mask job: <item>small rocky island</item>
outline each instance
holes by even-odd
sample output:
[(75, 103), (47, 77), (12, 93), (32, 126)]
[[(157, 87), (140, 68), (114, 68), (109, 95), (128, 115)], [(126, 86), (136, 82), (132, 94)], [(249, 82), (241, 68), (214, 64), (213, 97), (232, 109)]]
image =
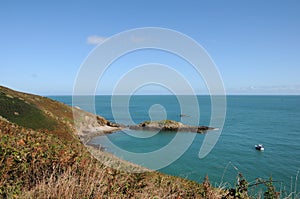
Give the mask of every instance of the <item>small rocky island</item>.
[(202, 134), (206, 133), (209, 130), (214, 130), (216, 129), (211, 127), (205, 126), (192, 126), (183, 124), (180, 122), (175, 121), (171, 120), (163, 120), (159, 121), (145, 121), (137, 125), (133, 125), (129, 126), (129, 129), (135, 130), (139, 130), (158, 131), (167, 131), (186, 132), (194, 132)]

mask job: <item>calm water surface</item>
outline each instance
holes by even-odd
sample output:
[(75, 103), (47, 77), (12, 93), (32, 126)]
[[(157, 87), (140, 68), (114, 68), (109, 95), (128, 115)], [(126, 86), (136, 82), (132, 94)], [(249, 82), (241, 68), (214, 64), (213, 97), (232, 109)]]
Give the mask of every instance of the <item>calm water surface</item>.
[[(257, 178), (268, 178), (272, 176), (274, 180), (280, 180), (279, 186), (289, 189), (292, 181), (294, 186), (296, 175), (300, 168), (300, 96), (227, 96), (227, 114), (224, 128), (220, 138), (211, 153), (203, 159), (199, 159), (198, 155), (200, 147), (205, 135), (197, 134), (192, 144), (186, 152), (177, 160), (170, 165), (159, 171), (169, 174), (188, 178), (202, 183), (204, 175), (208, 174), (211, 181), (215, 183), (220, 183), (223, 181), (234, 183), (237, 173), (237, 169), (246, 177), (249, 182), (253, 181)], [(180, 104), (175, 96), (133, 96), (130, 101), (129, 106), (129, 111), (133, 121), (137, 123), (150, 119), (148, 112), (151, 106), (158, 103), (164, 107), (168, 118), (173, 120), (180, 121)], [(160, 133), (150, 138), (136, 138), (128, 135), (121, 131), (108, 135), (109, 139), (120, 148), (137, 153), (154, 151), (168, 144), (174, 137), (174, 133)], [(97, 114), (101, 115), (114, 122), (114, 118), (111, 109), (111, 96), (98, 96), (95, 98)], [(208, 125), (210, 121), (210, 100), (209, 96), (198, 96), (201, 119), (200, 125)], [(70, 96), (52, 96), (51, 98), (55, 99), (70, 105), (72, 104), (72, 100)], [(254, 145), (260, 143), (264, 144), (265, 148), (265, 152), (259, 152), (254, 149)], [(119, 117), (121, 117), (124, 124), (129, 120), (121, 111)], [(95, 137), (91, 143), (101, 143), (101, 137)], [(83, 102), (80, 107), (89, 111), (90, 107)], [(297, 185), (300, 189), (300, 180), (298, 180)], [(113, 149), (107, 148), (107, 150), (113, 153)], [(124, 108), (120, 105), (120, 111)], [(157, 112), (158, 116), (162, 112)]]

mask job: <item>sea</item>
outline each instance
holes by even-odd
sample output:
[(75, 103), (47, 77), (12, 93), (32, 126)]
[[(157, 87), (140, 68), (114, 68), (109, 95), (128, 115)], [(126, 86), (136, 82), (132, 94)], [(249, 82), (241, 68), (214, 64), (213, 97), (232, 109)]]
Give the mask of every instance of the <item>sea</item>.
[[(185, 151), (173, 160), (159, 169), (160, 172), (193, 180), (201, 183), (207, 174), (213, 186), (220, 186), (235, 187), (239, 172), (252, 185), (252, 189), (260, 189), (260, 185), (254, 186), (259, 179), (266, 180), (272, 179), (278, 191), (290, 193), (294, 191), (300, 193), (300, 178), (298, 181), (300, 166), (300, 96), (287, 96), (279, 95), (275, 96), (249, 95), (240, 96), (236, 95), (226, 96), (226, 109), (225, 122), (218, 140), (210, 152), (203, 158), (199, 158), (199, 151), (206, 135), (186, 132), (180, 132), (180, 141), (175, 141), (178, 150), (189, 141), (189, 146), (181, 149)], [(178, 98), (178, 96), (166, 95), (136, 95), (132, 96), (94, 96), (94, 106), (86, 103), (85, 99), (75, 105), (88, 111), (93, 111), (113, 122), (121, 122), (126, 125), (133, 123), (137, 124), (146, 120), (165, 119), (175, 120), (180, 122), (192, 119), (190, 112), (183, 112), (181, 107), (185, 107)], [(106, 135), (106, 136), (115, 146), (129, 152), (142, 154), (156, 152), (171, 143), (179, 133), (169, 132), (159, 132), (155, 133), (136, 131), (127, 129)], [(209, 126), (212, 119), (212, 102), (210, 96), (196, 96), (198, 107), (190, 107), (187, 111), (200, 111), (199, 125), (205, 125)], [(49, 96), (51, 98), (72, 106), (72, 96)], [(93, 137), (90, 144), (103, 144), (103, 136)], [(114, 147), (103, 145), (106, 151), (118, 155)], [(265, 151), (255, 150), (255, 144), (264, 144)], [(164, 154), (165, 159), (170, 158), (174, 153)], [(193, 96), (185, 96), (185, 103)], [(129, 99), (128, 103), (123, 103), (124, 99)], [(147, 166), (138, 161), (136, 163)], [(135, 162), (134, 158), (128, 160)], [(119, 100), (111, 100), (115, 97)]]

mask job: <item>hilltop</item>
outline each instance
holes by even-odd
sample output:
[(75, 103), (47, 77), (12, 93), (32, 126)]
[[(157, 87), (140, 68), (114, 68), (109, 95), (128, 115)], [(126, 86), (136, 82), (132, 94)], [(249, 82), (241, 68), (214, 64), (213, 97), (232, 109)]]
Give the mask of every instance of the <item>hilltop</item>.
[[(19, 92), (0, 86), (0, 198), (124, 198), (220, 198), (224, 191), (211, 187), (207, 179), (203, 185), (184, 179), (146, 170), (142, 173), (127, 173), (120, 170), (111, 168), (105, 165), (104, 159), (111, 161), (113, 159), (119, 161), (119, 166), (139, 167), (105, 153), (83, 145), (80, 139), (81, 135), (90, 129), (118, 129), (119, 127), (102, 117), (77, 109), (73, 112), (83, 120), (74, 128), (73, 113), (72, 107), (45, 97)], [(89, 152), (100, 155), (97, 161)]]

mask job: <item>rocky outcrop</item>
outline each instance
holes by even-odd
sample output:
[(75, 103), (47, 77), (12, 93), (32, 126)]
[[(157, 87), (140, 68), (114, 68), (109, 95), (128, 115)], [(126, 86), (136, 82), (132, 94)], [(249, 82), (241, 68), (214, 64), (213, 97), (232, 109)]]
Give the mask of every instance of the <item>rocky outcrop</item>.
[(74, 132), (80, 139), (83, 143), (87, 143), (90, 139), (96, 136), (98, 136), (111, 133), (120, 130), (126, 126), (122, 125), (121, 125), (113, 123), (107, 120), (103, 117), (86, 112), (80, 109), (73, 107), (73, 112), (75, 120), (75, 128)]
[(194, 132), (202, 134), (207, 132), (209, 130), (214, 130), (216, 129), (211, 127), (205, 126), (195, 126), (185, 125), (180, 122), (178, 122), (171, 120), (163, 120), (161, 121), (146, 121), (141, 123), (137, 125), (133, 125), (129, 126), (129, 129), (136, 130), (140, 130), (159, 131), (167, 131), (186, 132)]

